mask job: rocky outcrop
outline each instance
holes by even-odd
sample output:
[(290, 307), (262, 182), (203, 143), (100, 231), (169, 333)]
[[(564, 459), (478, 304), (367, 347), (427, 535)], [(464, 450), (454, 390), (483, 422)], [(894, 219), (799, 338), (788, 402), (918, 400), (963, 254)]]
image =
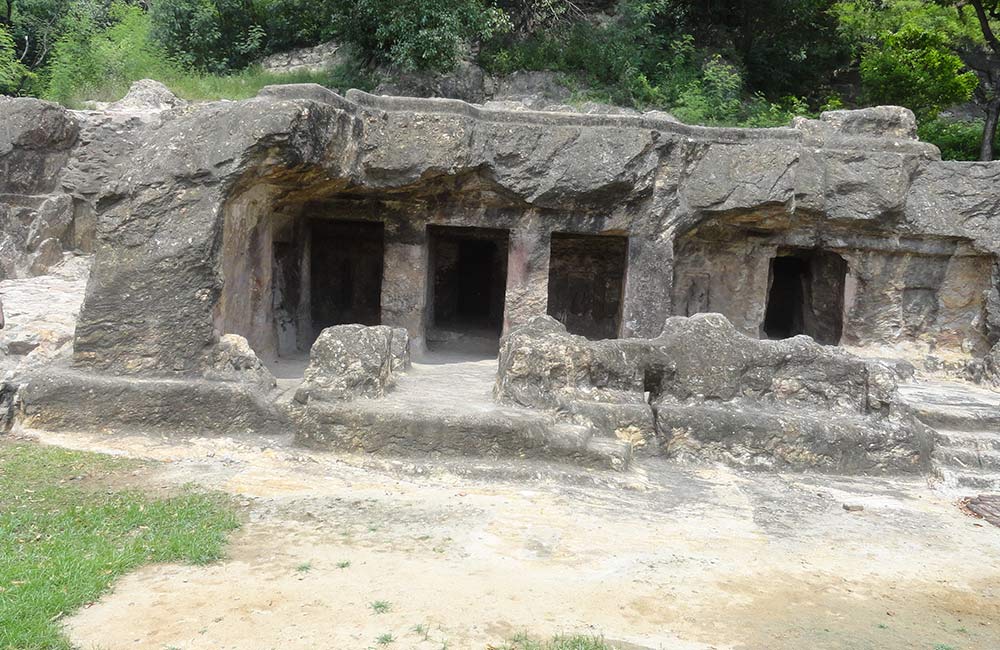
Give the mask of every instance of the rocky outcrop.
[(4, 124), (0, 131), (0, 278), (15, 278), (41, 274), (62, 261), (62, 250), (72, 248), (74, 207), (71, 197), (61, 191), (59, 180), (77, 142), (79, 131), (78, 123), (67, 111), (56, 105), (32, 99), (13, 99), (0, 96), (0, 112)]
[(651, 399), (656, 415), (659, 434), (669, 456), (709, 458), (748, 468), (807, 469), (843, 473), (920, 472), (928, 469), (932, 444), (929, 430), (900, 406), (894, 372), (879, 363), (863, 360), (836, 348), (819, 345), (806, 336), (779, 341), (760, 341), (742, 335), (719, 314), (703, 314), (689, 318), (669, 318), (660, 337), (650, 343), (660, 349), (668, 365)]
[(921, 472), (927, 470), (932, 443), (928, 429), (898, 405), (896, 380), (891, 369), (799, 336), (785, 341), (761, 341), (744, 336), (719, 314), (703, 314), (689, 318), (669, 318), (659, 338), (593, 341), (569, 335), (556, 321), (542, 317), (514, 330), (504, 339), (496, 388), (497, 398), (502, 402), (555, 410), (577, 422), (585, 421), (612, 437), (630, 439), (638, 448), (655, 441), (667, 456), (718, 460), (746, 468), (808, 469), (845, 473)]
[[(179, 424), (186, 403), (198, 425), (210, 425), (213, 400), (232, 399), (224, 408), (236, 430), (248, 426), (233, 404), (267, 414), (267, 379), (254, 359), (275, 354), (275, 256), (307, 251), (294, 225), (319, 215), (383, 225), (382, 322), (421, 342), (430, 307), (428, 230), (439, 225), (500, 231), (507, 255), (502, 327), (507, 334), (497, 395), (512, 403), (559, 411), (615, 437), (659, 442), (673, 453), (723, 458), (739, 464), (870, 472), (920, 468), (925, 455), (919, 435), (892, 405), (891, 389), (877, 369), (796, 339), (779, 344), (744, 338), (712, 320), (662, 326), (671, 315), (723, 310), (743, 333), (759, 335), (769, 282), (768, 261), (789, 249), (832, 250), (852, 271), (845, 323), (858, 346), (905, 340), (967, 356), (985, 354), (1000, 335), (997, 271), (1000, 165), (940, 162), (937, 149), (912, 138), (912, 114), (894, 107), (797, 121), (790, 129), (730, 129), (689, 126), (656, 114), (576, 114), (488, 108), (452, 100), (378, 97), (352, 90), (342, 96), (315, 85), (269, 87), (247, 101), (183, 104), (149, 83), (109, 110), (74, 113), (37, 100), (0, 100), (0, 218), (20, 275), (87, 239), (96, 253), (74, 342), (72, 366), (61, 361), (51, 377), (35, 374), (24, 407), (38, 422), (51, 421), (93, 382), (112, 419)], [(546, 311), (553, 233), (623, 237), (627, 280), (615, 288), (615, 329), (625, 340), (593, 342), (570, 336), (545, 319), (529, 322)], [(380, 334), (364, 373), (377, 378), (371, 386), (317, 349), (310, 378), (336, 399), (384, 391), (394, 337)], [(716, 337), (720, 349), (699, 360), (697, 336)]]

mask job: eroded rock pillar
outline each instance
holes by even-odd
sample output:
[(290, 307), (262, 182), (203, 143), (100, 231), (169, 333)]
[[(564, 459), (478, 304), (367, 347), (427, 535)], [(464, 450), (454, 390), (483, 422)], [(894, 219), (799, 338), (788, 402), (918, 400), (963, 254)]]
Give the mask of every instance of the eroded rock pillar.
[(510, 231), (508, 255), (507, 278), (503, 332), (506, 333), (511, 327), (525, 322), (533, 316), (546, 314), (548, 294), (548, 282), (551, 232), (538, 224), (529, 224)]
[(381, 293), (381, 321), (383, 325), (405, 328), (410, 335), (410, 351), (417, 358), (426, 351), (425, 327), (425, 309), (427, 297), (428, 266), (428, 253), (426, 229), (406, 228), (405, 232), (387, 222), (385, 236), (383, 277)]
[(659, 336), (666, 318), (670, 315), (673, 272), (673, 248), (671, 242), (640, 236), (629, 236), (628, 263), (621, 332), (621, 338), (631, 337), (646, 338)]

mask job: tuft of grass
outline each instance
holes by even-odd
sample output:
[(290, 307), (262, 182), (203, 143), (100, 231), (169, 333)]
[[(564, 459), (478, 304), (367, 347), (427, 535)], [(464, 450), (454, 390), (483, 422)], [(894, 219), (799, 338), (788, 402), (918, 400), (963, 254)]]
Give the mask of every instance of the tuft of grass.
[(388, 645), (394, 642), (395, 640), (394, 636), (390, 633), (385, 633), (380, 635), (376, 639), (376, 643), (380, 645)]
[(238, 515), (228, 498), (221, 494), (200, 492), (190, 488), (167, 498), (153, 498), (139, 490), (113, 487), (115, 483), (142, 464), (100, 455), (25, 444), (1, 443), (0, 448), (0, 648), (38, 648), (69, 650), (69, 642), (61, 633), (59, 620), (107, 591), (116, 578), (144, 564), (155, 562), (208, 563), (222, 556), (228, 533), (239, 526)]
[(339, 569), (345, 569), (350, 567), (351, 566), (351, 562), (347, 560), (343, 560), (345, 561), (340, 561), (336, 563), (336, 567)]
[(566, 636), (558, 635), (546, 640), (536, 640), (524, 633), (520, 633), (511, 638), (498, 650), (616, 650), (614, 646), (608, 644), (600, 637), (593, 636), (575, 635)]
[(386, 613), (390, 611), (392, 606), (390, 602), (382, 600), (378, 600), (373, 602), (368, 606), (373, 610), (374, 613), (379, 614)]
[(312, 568), (311, 562), (306, 562), (298, 565), (294, 568), (297, 572), (304, 573), (309, 572)]
[(423, 640), (428, 640), (430, 632), (429, 627), (425, 624), (421, 623), (414, 626), (412, 629), (414, 633), (422, 637)]

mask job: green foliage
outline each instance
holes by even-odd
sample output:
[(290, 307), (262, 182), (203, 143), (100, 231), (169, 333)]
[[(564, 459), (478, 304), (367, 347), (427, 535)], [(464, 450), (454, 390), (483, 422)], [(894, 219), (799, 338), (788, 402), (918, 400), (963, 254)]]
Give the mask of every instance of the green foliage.
[(0, 94), (16, 94), (22, 86), (24, 81), (29, 78), (29, 71), (17, 60), (15, 45), (9, 33), (4, 27), (0, 26)]
[(876, 104), (895, 104), (910, 107), (919, 117), (934, 118), (944, 107), (969, 100), (978, 83), (975, 73), (967, 71), (961, 59), (952, 52), (948, 37), (908, 24), (897, 32), (883, 35), (880, 44), (867, 47), (862, 56), (860, 68), (864, 91), (869, 101)]
[(210, 562), (221, 556), (228, 532), (238, 527), (238, 520), (228, 501), (220, 495), (187, 491), (167, 499), (154, 499), (133, 490), (109, 489), (108, 481), (136, 467), (134, 463), (97, 455), (36, 446), (3, 444), (0, 448), (0, 587), (0, 648), (69, 648), (68, 640), (62, 636), (58, 620), (104, 593), (117, 577), (147, 562)]
[(624, 0), (614, 20), (598, 23), (575, 21), (523, 39), (509, 38), (491, 42), (483, 51), (481, 59), (485, 67), (503, 75), (520, 69), (560, 71), (587, 89), (586, 97), (622, 105), (669, 110), (685, 122), (705, 124), (746, 124), (750, 126), (773, 126), (787, 123), (795, 115), (803, 114), (808, 108), (804, 100), (789, 95), (773, 103), (762, 96), (747, 97), (743, 69), (721, 55), (696, 46), (694, 36), (675, 31), (684, 14), (670, 0)]
[(743, 68), (746, 84), (755, 91), (769, 97), (809, 93), (828, 81), (832, 73), (849, 63), (849, 47), (839, 36), (837, 19), (829, 12), (834, 0), (714, 0), (710, 2), (674, 2), (684, 8), (684, 29), (695, 36), (696, 40), (705, 47), (720, 53)]
[(334, 4), (328, 0), (254, 0), (254, 8), (256, 15), (260, 17), (261, 26), (266, 34), (267, 48), (268, 53), (280, 52), (299, 47), (311, 46), (333, 38), (334, 14)]
[[(939, 119), (933, 119), (920, 122), (918, 129), (918, 134), (921, 140), (931, 143), (939, 147), (943, 159), (974, 161), (979, 159), (981, 143), (984, 125), (982, 120), (958, 121)], [(994, 152), (1000, 152), (1000, 135), (994, 140)]]
[(404, 70), (423, 70), (446, 71), (454, 67), (460, 56), (465, 43), (493, 37), (509, 29), (510, 25), (505, 13), (481, 0), (335, 0), (336, 5), (334, 28), (338, 37), (345, 42), (355, 45), (367, 60), (393, 64)]
[(55, 46), (49, 73), (49, 81), (44, 97), (71, 106), (77, 106), (87, 99), (109, 99), (123, 95), (132, 81), (144, 78), (170, 78), (179, 74), (180, 66), (170, 60), (169, 56), (150, 39), (151, 28), (149, 16), (137, 6), (116, 2), (111, 7), (107, 18), (112, 22), (101, 30), (88, 15), (79, 15)]
[(264, 29), (255, 21), (253, 5), (250, 0), (153, 0), (149, 12), (152, 28), (151, 34), (156, 43), (182, 65), (207, 72), (219, 73), (244, 67), (262, 53), (266, 36)]

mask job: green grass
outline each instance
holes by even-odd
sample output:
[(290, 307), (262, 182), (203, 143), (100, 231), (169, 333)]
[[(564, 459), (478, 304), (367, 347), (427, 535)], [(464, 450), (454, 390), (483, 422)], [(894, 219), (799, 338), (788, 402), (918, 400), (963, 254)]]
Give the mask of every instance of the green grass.
[(379, 635), (376, 639), (376, 643), (380, 645), (388, 645), (395, 642), (395, 637), (390, 633), (386, 633)]
[(608, 644), (602, 638), (593, 636), (573, 635), (568, 636), (558, 635), (547, 640), (535, 640), (524, 634), (518, 634), (501, 647), (500, 650), (615, 650), (614, 646)]
[(255, 96), (264, 86), (300, 83), (314, 83), (343, 92), (351, 88), (371, 91), (379, 81), (354, 64), (344, 64), (325, 71), (281, 73), (268, 72), (257, 66), (252, 66), (241, 71), (225, 75), (216, 75), (184, 70), (169, 66), (134, 71), (131, 75), (119, 78), (106, 78), (97, 86), (83, 84), (68, 91), (65, 95), (51, 97), (71, 108), (82, 108), (92, 101), (109, 102), (121, 99), (127, 92), (132, 82), (142, 78), (151, 78), (163, 83), (178, 96), (189, 101), (240, 100)]
[(60, 631), (59, 619), (103, 594), (116, 578), (144, 564), (154, 562), (208, 563), (221, 557), (228, 533), (239, 526), (238, 515), (225, 496), (184, 489), (179, 494), (155, 499), (137, 490), (112, 487), (141, 465), (133, 461), (34, 445), (0, 443), (0, 649), (62, 649), (71, 647)]

